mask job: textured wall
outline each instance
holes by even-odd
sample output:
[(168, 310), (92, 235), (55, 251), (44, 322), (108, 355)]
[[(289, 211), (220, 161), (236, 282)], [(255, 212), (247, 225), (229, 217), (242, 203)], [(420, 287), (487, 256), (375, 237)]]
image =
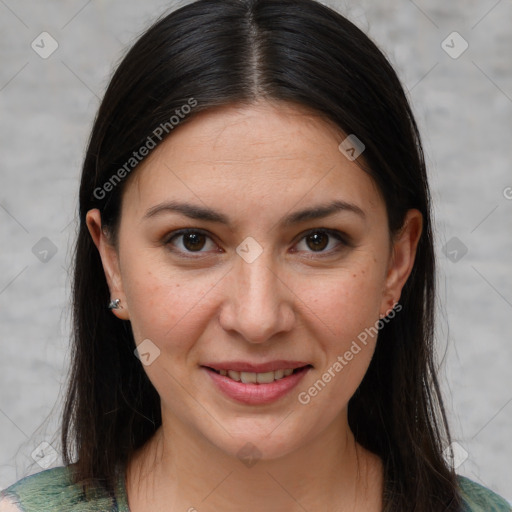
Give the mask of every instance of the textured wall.
[[(424, 139), (435, 205), (439, 267), (439, 351), (444, 360), (442, 376), (456, 447), (457, 471), (490, 487), (512, 501), (510, 463), (512, 456), (512, 338), (510, 332), (512, 313), (512, 6), (511, 0), (428, 1), (384, 0), (329, 2), (359, 25), (383, 48), (408, 88)], [(44, 445), (42, 465), (59, 465), (56, 433), (61, 394), (67, 371), (69, 319), (69, 277), (67, 272), (75, 230), (75, 216), (80, 165), (92, 120), (112, 69), (126, 47), (154, 17), (175, 4), (161, 1), (81, 0), (72, 1), (0, 0), (0, 431), (0, 489), (28, 473), (41, 469), (30, 456), (41, 442), (49, 442), (54, 449)]]

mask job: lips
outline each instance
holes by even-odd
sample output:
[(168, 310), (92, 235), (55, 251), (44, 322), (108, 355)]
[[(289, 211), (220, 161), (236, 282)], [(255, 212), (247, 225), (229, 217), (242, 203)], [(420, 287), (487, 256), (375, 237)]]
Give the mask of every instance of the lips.
[[(312, 368), (312, 364), (294, 361), (277, 361), (261, 364), (253, 364), (237, 361), (239, 362), (212, 363), (202, 366), (203, 370), (209, 375), (217, 388), (224, 394), (237, 401), (248, 405), (267, 404), (277, 400), (290, 392), (308, 372)], [(256, 369), (260, 371), (250, 371)]]

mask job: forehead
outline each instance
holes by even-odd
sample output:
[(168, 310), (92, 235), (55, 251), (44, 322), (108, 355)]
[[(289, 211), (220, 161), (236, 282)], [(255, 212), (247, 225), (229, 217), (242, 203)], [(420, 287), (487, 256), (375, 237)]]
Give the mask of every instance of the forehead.
[(317, 202), (335, 194), (342, 199), (357, 203), (365, 209), (382, 210), (383, 204), (374, 181), (357, 163), (347, 159), (337, 146), (347, 136), (333, 123), (316, 113), (294, 104), (260, 102), (252, 105), (220, 107), (200, 113), (179, 127), (147, 157), (134, 173), (133, 178), (126, 186), (127, 204), (140, 215), (150, 206), (173, 197), (190, 197), (205, 203), (228, 207), (245, 202), (247, 209), (253, 200), (262, 208), (267, 202), (275, 208), (286, 207), (298, 202)]

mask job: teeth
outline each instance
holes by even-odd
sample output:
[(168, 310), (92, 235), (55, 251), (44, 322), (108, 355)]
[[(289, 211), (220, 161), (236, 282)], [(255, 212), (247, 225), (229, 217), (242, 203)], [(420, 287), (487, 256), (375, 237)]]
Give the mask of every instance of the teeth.
[(283, 378), (284, 374), (284, 370), (280, 369), (275, 371), (274, 372), (276, 381), (278, 379), (279, 379)]
[(270, 383), (274, 381), (275, 380), (274, 371), (273, 371), (268, 372), (255, 374), (256, 375), (256, 379), (258, 383)]
[(227, 373), (230, 378), (236, 381), (240, 381), (241, 379), (240, 372), (236, 371), (229, 370)]
[(261, 373), (249, 372), (240, 372), (232, 370), (217, 370), (220, 375), (226, 376), (238, 382), (247, 383), (256, 383), (265, 384), (273, 382), (275, 380), (279, 380), (292, 374), (294, 370), (292, 369), (279, 369), (279, 370)]
[(256, 383), (257, 381), (257, 375), (256, 373), (248, 372), (240, 372), (240, 377), (242, 382), (245, 383)]

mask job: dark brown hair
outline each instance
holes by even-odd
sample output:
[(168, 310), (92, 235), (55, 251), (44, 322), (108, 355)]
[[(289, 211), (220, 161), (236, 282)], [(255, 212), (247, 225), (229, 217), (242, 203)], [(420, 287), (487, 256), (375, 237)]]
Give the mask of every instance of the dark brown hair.
[(345, 134), (355, 134), (365, 145), (364, 162), (385, 199), (391, 235), (400, 228), (409, 208), (421, 210), (424, 222), (414, 267), (401, 295), (402, 312), (380, 330), (376, 351), (362, 383), (349, 402), (349, 423), (357, 441), (383, 459), (385, 470), (385, 511), (460, 511), (460, 501), (455, 472), (446, 464), (441, 451), (451, 441), (436, 374), (433, 340), (435, 273), (429, 190), (418, 128), (399, 80), (384, 55), (366, 35), (340, 14), (312, 0), (201, 0), (185, 6), (160, 19), (138, 39), (115, 71), (97, 114), (84, 161), (80, 191), (80, 223), (74, 267), (74, 341), (69, 385), (62, 424), (62, 440), (65, 464), (76, 462), (76, 481), (101, 482), (113, 489), (117, 470), (161, 425), (160, 398), (133, 352), (135, 346), (130, 323), (116, 318), (106, 307), (110, 297), (99, 254), (86, 228), (85, 217), (89, 209), (100, 208), (103, 224), (115, 232), (119, 219), (121, 194), (126, 180), (104, 187), (119, 171), (162, 125), (167, 126), (166, 136), (172, 136), (170, 117), (193, 99), (195, 107), (178, 123), (185, 123), (199, 112), (226, 104), (250, 104), (258, 99), (289, 102), (307, 107), (335, 123)]

